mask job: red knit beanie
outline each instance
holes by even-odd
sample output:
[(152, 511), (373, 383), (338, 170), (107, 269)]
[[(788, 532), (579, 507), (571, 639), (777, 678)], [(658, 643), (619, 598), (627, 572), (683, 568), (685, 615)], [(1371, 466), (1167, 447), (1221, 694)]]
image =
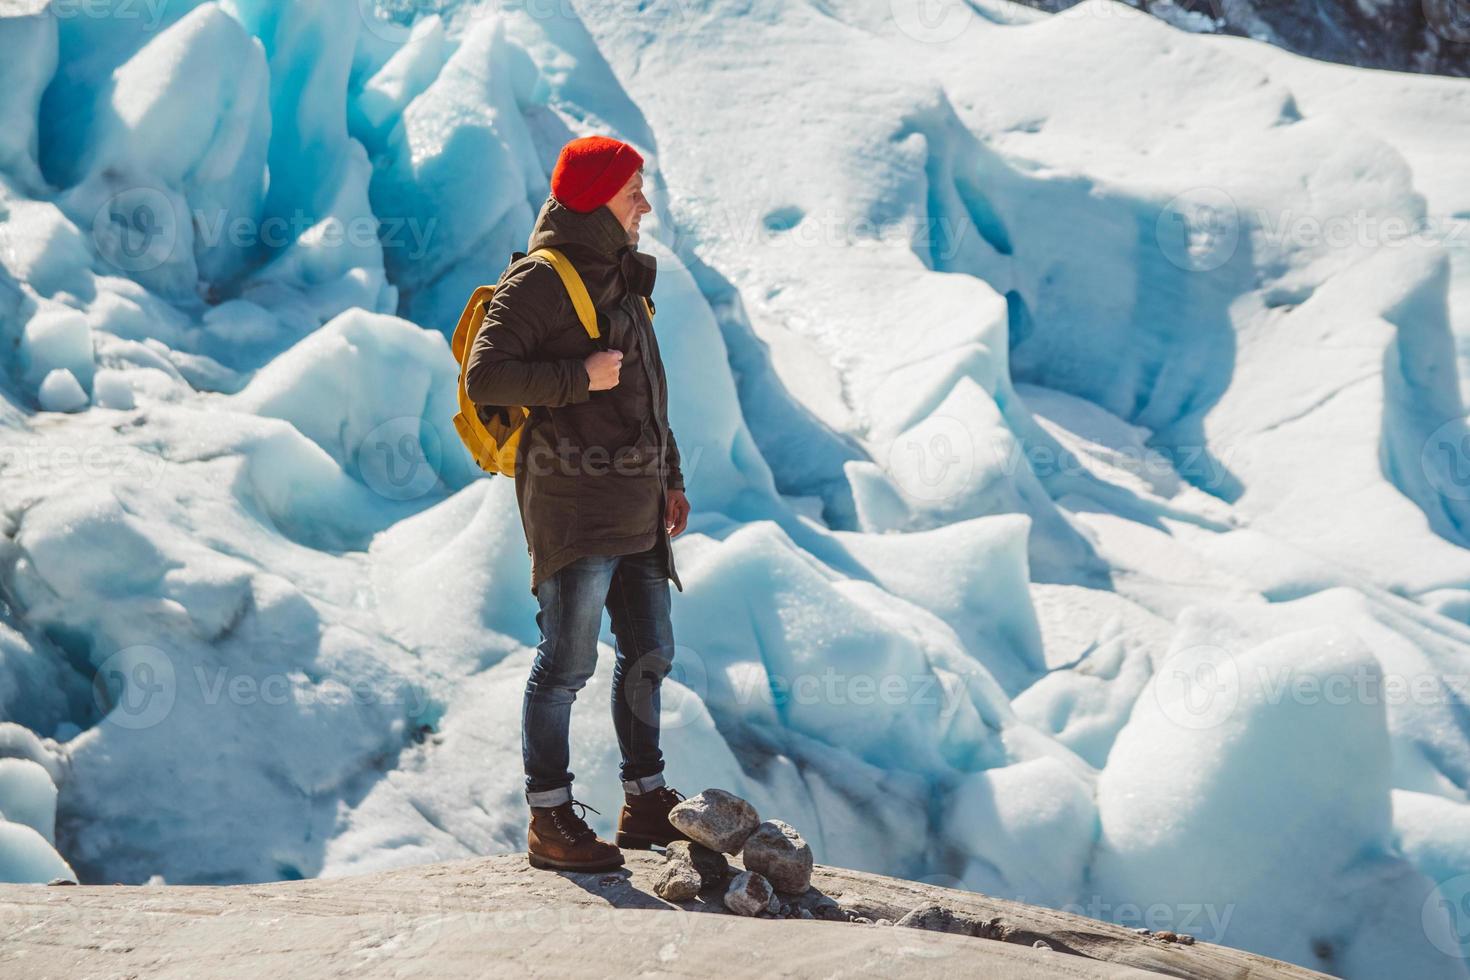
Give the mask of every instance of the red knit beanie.
[(551, 194), (562, 204), (573, 211), (590, 212), (608, 202), (643, 164), (643, 158), (633, 147), (623, 142), (603, 136), (590, 136), (571, 140), (562, 149), (551, 177)]

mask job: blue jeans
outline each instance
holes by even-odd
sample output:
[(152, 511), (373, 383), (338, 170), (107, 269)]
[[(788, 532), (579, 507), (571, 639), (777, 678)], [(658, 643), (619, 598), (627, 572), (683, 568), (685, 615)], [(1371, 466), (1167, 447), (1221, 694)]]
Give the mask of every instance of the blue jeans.
[(577, 693), (594, 673), (603, 607), (610, 613), (617, 654), (611, 689), (612, 717), (622, 756), (621, 777), (627, 793), (647, 792), (664, 784), (664, 762), (659, 746), (660, 684), (671, 668), (675, 648), (670, 620), (670, 594), (662, 542), (638, 554), (580, 557), (539, 584), (537, 622), (542, 635), (523, 700), (522, 734), (527, 802), (534, 807), (556, 806), (572, 798), (573, 774), (568, 770), (570, 712)]

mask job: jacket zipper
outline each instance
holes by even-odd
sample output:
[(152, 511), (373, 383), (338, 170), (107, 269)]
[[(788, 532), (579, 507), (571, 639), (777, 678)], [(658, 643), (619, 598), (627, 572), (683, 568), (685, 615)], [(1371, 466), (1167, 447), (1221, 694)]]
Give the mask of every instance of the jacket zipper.
[[(640, 331), (640, 357), (649, 386), (656, 429), (659, 437), (657, 468), (660, 490), (660, 511), (658, 515), (659, 534), (664, 542), (669, 574), (677, 581), (677, 574), (674, 569), (671, 538), (666, 523), (668, 492), (665, 482), (664, 463), (667, 450), (667, 428), (659, 423), (659, 415), (666, 413), (666, 390), (660, 387), (655, 398), (655, 382), (650, 364), (655, 351), (650, 338), (652, 331), (651, 321), (644, 327), (644, 315), (639, 313), (634, 302), (635, 309), (631, 311), (634, 327)], [(627, 295), (629, 300), (637, 300), (630, 290)]]
[[(650, 363), (653, 352), (648, 336), (651, 331), (651, 324), (646, 330), (643, 324), (643, 316), (638, 313), (635, 302), (633, 310), (625, 310), (630, 316), (634, 329), (639, 330), (640, 358), (649, 387), (656, 430), (659, 440), (657, 459), (660, 465), (658, 469), (661, 492), (666, 492), (664, 486), (663, 461), (667, 445), (667, 433), (665, 427), (659, 423), (659, 410), (664, 392), (656, 385)], [(629, 290), (627, 297), (631, 299), (634, 295)], [(661, 516), (660, 527), (664, 523)]]

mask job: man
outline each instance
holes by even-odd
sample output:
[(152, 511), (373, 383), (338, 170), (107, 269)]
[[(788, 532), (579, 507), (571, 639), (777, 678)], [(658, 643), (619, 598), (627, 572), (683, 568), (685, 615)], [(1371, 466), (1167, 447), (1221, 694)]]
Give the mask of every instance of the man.
[[(603, 870), (624, 864), (620, 847), (646, 848), (684, 838), (666, 819), (682, 795), (665, 785), (659, 741), (659, 684), (670, 670), (675, 647), (670, 622), (669, 578), (681, 589), (669, 539), (684, 531), (689, 513), (677, 446), (668, 425), (665, 375), (645, 297), (652, 297), (656, 259), (637, 250), (641, 217), (652, 209), (642, 191), (642, 157), (628, 144), (597, 136), (571, 140), (561, 152), (527, 250), (551, 247), (564, 254), (581, 276), (596, 311), (601, 338), (594, 342), (581, 324), (565, 284), (548, 260), (532, 256), (514, 261), (500, 280), (465, 369), (467, 394), (479, 406), (527, 405), (531, 411), (517, 449), (515, 488), (532, 563), (531, 589), (538, 601), (541, 639), (523, 701), (522, 731), (527, 801), (532, 811), (527, 843), (532, 866), (575, 870)], [(603, 607), (609, 611), (618, 649), (611, 698), (626, 801), (619, 818), (616, 845), (600, 839), (584, 821), (585, 805), (572, 798), (568, 740), (571, 705), (594, 670)]]

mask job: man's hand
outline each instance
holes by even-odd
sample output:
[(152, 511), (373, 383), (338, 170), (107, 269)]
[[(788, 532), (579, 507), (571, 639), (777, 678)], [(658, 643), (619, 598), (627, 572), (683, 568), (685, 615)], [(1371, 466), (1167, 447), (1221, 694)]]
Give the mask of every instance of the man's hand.
[(667, 493), (666, 502), (665, 525), (671, 536), (676, 536), (685, 529), (690, 511), (690, 505), (686, 496), (682, 490), (671, 489)]
[(619, 382), (621, 363), (623, 356), (621, 351), (609, 350), (592, 354), (583, 361), (589, 380), (589, 391), (607, 390), (617, 386)]

